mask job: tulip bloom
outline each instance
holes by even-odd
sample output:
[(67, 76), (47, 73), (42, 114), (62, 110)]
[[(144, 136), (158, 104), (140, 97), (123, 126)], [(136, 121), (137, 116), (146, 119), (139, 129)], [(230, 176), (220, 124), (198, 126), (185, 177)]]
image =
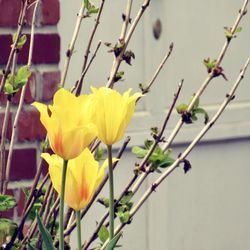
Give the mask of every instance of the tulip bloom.
[[(102, 181), (104, 176), (104, 172), (109, 162), (105, 161), (99, 170), (99, 165), (87, 147), (79, 156), (73, 159), (68, 161), (67, 174), (65, 189), (65, 201), (68, 206), (72, 208), (76, 211), (78, 211), (86, 207), (98, 187)], [(53, 185), (55, 189), (60, 195), (61, 189), (61, 183), (63, 163), (63, 159), (58, 156), (54, 154), (50, 155), (47, 153), (42, 153), (41, 155), (46, 161), (49, 165), (49, 172)]]
[(91, 122), (92, 116), (92, 112), (90, 107), (91, 103), (90, 96), (84, 95), (77, 97), (65, 89), (61, 88), (55, 94), (53, 100), (53, 105), (48, 106), (41, 103), (35, 102), (32, 105), (36, 107), (40, 113), (40, 119), (43, 125), (46, 129), (48, 133), (49, 140), (51, 147), (54, 152), (65, 160), (72, 159), (76, 157), (90, 144), (97, 134), (97, 130), (95, 125)]
[(111, 145), (117, 142), (122, 138), (129, 123), (134, 113), (135, 109), (135, 104), (137, 99), (143, 95), (140, 93), (136, 93), (130, 97), (131, 88), (122, 95), (118, 92), (112, 89), (104, 87), (98, 89), (92, 88), (94, 104), (94, 108), (96, 111), (94, 118), (94, 122), (97, 127), (98, 131), (98, 137), (103, 143), (107, 145)]

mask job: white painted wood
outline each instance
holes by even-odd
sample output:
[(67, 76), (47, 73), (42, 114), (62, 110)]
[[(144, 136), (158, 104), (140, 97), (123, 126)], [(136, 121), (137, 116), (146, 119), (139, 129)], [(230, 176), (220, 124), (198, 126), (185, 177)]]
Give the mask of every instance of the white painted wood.
[[(218, 122), (209, 132), (202, 141), (208, 144), (202, 144), (189, 157), (192, 163), (193, 170), (184, 177), (182, 169), (178, 169), (159, 189), (144, 207), (139, 215), (128, 228), (121, 242), (125, 249), (134, 250), (241, 250), (248, 250), (250, 246), (249, 235), (250, 231), (249, 222), (249, 180), (250, 114), (250, 71), (248, 70), (234, 100)], [(207, 73), (202, 61), (206, 57), (216, 58), (225, 40), (223, 27), (232, 25), (243, 1), (212, 0), (208, 1), (188, 0), (154, 0), (144, 18), (129, 47), (135, 50), (136, 59), (133, 63), (133, 68), (123, 64), (121, 69), (126, 71), (125, 81), (118, 84), (117, 88), (122, 91), (130, 87), (136, 92), (138, 83), (149, 81), (172, 40), (175, 44), (174, 51), (151, 91), (141, 102), (127, 132), (132, 138), (130, 145), (141, 145), (145, 139), (150, 137), (149, 127), (160, 125), (171, 102), (178, 83), (183, 78), (185, 79), (180, 101), (187, 102), (190, 96), (199, 87), (206, 77)], [(249, 13), (245, 16), (241, 25), (243, 29), (237, 38), (233, 40), (222, 64), (229, 81), (225, 82), (222, 78), (217, 78), (212, 81), (200, 102), (206, 108), (210, 115), (214, 113), (236, 79), (240, 69), (249, 55), (250, 17)], [(116, 0), (106, 2), (104, 14), (101, 24), (92, 48), (92, 53), (99, 39), (115, 43), (119, 35), (122, 22), (120, 8), (125, 8), (126, 0)], [(59, 26), (59, 31), (62, 37), (62, 59), (72, 35), (76, 14), (80, 6), (81, 0), (69, 1), (61, 0), (61, 13), (62, 17)], [(106, 82), (112, 63), (112, 55), (105, 52), (109, 49), (103, 46), (93, 64), (94, 68), (88, 73), (84, 87), (84, 91), (89, 92), (89, 85), (100, 86)], [(87, 34), (93, 24), (93, 19), (87, 19), (83, 24), (79, 41), (77, 42), (67, 82), (67, 87), (72, 86), (79, 76)], [(128, 152), (116, 174), (116, 186), (119, 191), (124, 187), (127, 178), (131, 175), (135, 159)], [(176, 139), (174, 144), (181, 145), (189, 142), (203, 128), (202, 118), (194, 125), (186, 125)], [(97, 206), (83, 223), (84, 236), (89, 234), (99, 216), (96, 214), (103, 210)], [(157, 19), (161, 20), (163, 30), (159, 40), (155, 40), (152, 33), (152, 27)], [(175, 112), (166, 131), (166, 136), (170, 134), (179, 117)], [(134, 1), (137, 9), (143, 1)], [(182, 148), (176, 146), (175, 153), (181, 152)]]

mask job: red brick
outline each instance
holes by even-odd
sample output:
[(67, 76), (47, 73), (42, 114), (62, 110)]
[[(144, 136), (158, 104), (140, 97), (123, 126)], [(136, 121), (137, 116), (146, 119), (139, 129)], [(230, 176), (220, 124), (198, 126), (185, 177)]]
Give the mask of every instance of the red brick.
[[(11, 140), (9, 139), (11, 139), (12, 123), (12, 115), (10, 112), (8, 120), (7, 134), (6, 135), (7, 139)], [(3, 122), (4, 120), (4, 113), (0, 113), (0, 131), (1, 131), (2, 131)], [(0, 142), (1, 140), (1, 132), (0, 132)]]
[[(34, 38), (34, 51), (32, 60), (33, 64), (58, 64), (60, 60), (60, 36), (57, 34), (36, 34)], [(6, 64), (10, 51), (10, 47), (12, 40), (12, 36), (10, 35), (1, 35), (0, 38), (0, 64)], [(21, 64), (26, 64), (28, 59), (29, 45), (30, 35), (27, 35), (27, 41), (26, 43), (20, 52), (18, 56), (18, 63)]]
[[(12, 218), (14, 214), (14, 209), (16, 208), (11, 208), (13, 209), (6, 210), (8, 211), (0, 212), (0, 218), (7, 218), (11, 219)], [(14, 194), (13, 190), (7, 190), (6, 194), (9, 195), (14, 196)]]
[(36, 149), (34, 148), (26, 148), (24, 149), (15, 149), (13, 153), (11, 166), (10, 175), (10, 181), (30, 180), (34, 178), (36, 171)]
[[(36, 19), (37, 26), (44, 25), (54, 25), (58, 23), (60, 16), (59, 0), (43, 0), (40, 7), (40, 11), (38, 11), (37, 21)], [(0, 27), (5, 27), (3, 26), (12, 27), (16, 27), (18, 23), (18, 19), (21, 5), (21, 0), (1, 0), (0, 3), (0, 9), (5, 11), (4, 12), (9, 14), (6, 15), (0, 15)], [(32, 17), (33, 13), (34, 5), (28, 9), (26, 17), (27, 24), (31, 24)], [(34, 0), (31, 0), (30, 3), (34, 2)]]
[(53, 25), (57, 24), (60, 18), (60, 7), (59, 0), (44, 0), (42, 6), (42, 12), (41, 10), (42, 15), (41, 24), (44, 25)]
[(45, 101), (50, 101), (52, 98), (54, 94), (58, 88), (58, 84), (60, 83), (60, 71), (56, 71), (54, 72), (47, 72), (43, 73), (42, 78), (42, 87), (43, 85), (42, 100)]
[[(17, 0), (4, 0), (0, 1), (0, 8), (2, 12), (2, 13), (0, 16), (0, 26), (17, 26), (19, 13), (20, 11), (21, 1)], [(3, 14), (3, 12), (5, 13), (7, 14)]]
[(34, 110), (29, 110), (31, 111), (25, 111), (21, 112), (20, 117), (18, 123), (18, 139), (20, 142), (24, 142), (25, 140), (32, 141), (41, 140), (45, 139), (46, 135), (46, 131), (40, 121), (40, 115), (38, 111)]

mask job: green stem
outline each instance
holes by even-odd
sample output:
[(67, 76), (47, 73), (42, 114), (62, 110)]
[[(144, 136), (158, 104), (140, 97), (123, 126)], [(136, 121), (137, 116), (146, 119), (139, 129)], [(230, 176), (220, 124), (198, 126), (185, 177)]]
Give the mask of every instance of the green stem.
[(81, 216), (80, 211), (75, 211), (76, 215), (77, 229), (77, 236), (78, 246), (78, 250), (81, 250), (81, 241), (82, 243), (81, 236)]
[(107, 145), (108, 154), (109, 172), (109, 229), (110, 241), (114, 236), (114, 189), (113, 176), (113, 172), (112, 155), (112, 145)]
[(66, 176), (68, 160), (64, 160), (63, 165), (62, 175), (61, 184), (60, 205), (59, 216), (59, 248), (60, 250), (64, 250), (64, 200), (65, 192)]

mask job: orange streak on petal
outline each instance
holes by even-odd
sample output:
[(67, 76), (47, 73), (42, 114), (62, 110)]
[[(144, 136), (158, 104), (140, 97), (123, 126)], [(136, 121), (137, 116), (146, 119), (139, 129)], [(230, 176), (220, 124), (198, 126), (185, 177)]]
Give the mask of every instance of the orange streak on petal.
[(85, 186), (84, 184), (80, 190), (80, 198), (81, 200), (85, 200), (86, 201), (88, 199), (89, 195), (89, 191), (86, 185)]
[(60, 130), (59, 130), (57, 134), (55, 135), (53, 145), (54, 143), (54, 147), (55, 153), (61, 156), (63, 156), (63, 151), (62, 138), (62, 134)]

